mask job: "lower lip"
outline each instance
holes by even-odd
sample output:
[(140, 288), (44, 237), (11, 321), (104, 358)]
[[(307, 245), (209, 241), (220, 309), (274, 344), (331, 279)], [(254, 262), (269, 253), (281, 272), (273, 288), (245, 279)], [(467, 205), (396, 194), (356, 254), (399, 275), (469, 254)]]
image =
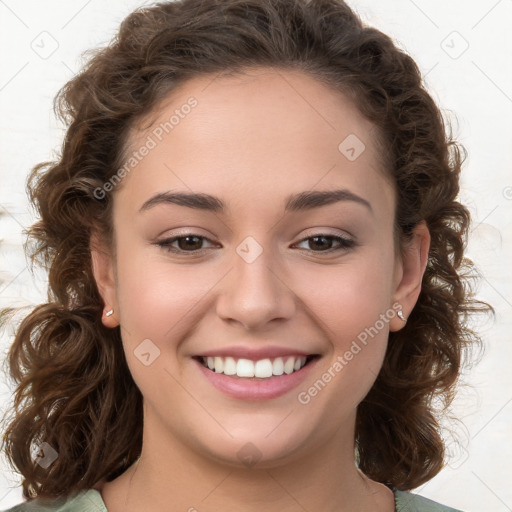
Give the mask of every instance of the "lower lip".
[(200, 370), (212, 385), (225, 394), (238, 399), (247, 400), (263, 400), (276, 398), (285, 394), (298, 386), (310, 373), (317, 362), (318, 358), (314, 358), (301, 369), (290, 374), (284, 374), (280, 376), (275, 376), (264, 379), (254, 379), (234, 377), (226, 375), (222, 373), (217, 373), (207, 368), (197, 360), (194, 359)]

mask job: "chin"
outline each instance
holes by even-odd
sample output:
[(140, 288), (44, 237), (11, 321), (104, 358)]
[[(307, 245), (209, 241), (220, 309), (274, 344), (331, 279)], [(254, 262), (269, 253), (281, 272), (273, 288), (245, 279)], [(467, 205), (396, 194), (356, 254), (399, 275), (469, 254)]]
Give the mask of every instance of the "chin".
[(297, 429), (293, 432), (291, 422), (280, 428), (279, 423), (284, 421), (285, 413), (269, 427), (269, 421), (263, 426), (254, 424), (258, 422), (253, 420), (251, 425), (228, 429), (232, 437), (225, 433), (221, 438), (217, 435), (204, 439), (197, 438), (191, 441), (193, 446), (197, 448), (210, 458), (228, 466), (240, 468), (252, 468), (267, 469), (282, 466), (305, 454), (309, 450), (315, 437), (313, 431), (305, 430), (297, 425)]

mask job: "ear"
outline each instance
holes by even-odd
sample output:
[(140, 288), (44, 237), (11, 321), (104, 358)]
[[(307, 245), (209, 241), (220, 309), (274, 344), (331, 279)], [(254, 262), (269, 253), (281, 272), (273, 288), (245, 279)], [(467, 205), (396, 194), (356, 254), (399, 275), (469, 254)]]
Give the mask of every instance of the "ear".
[[(397, 310), (398, 303), (400, 305), (404, 316), (407, 318), (417, 302), (421, 289), (422, 281), (428, 260), (428, 256), (430, 245), (430, 234), (425, 221), (422, 221), (415, 226), (410, 240), (405, 247), (403, 257), (398, 259), (395, 269), (393, 304), (393, 309)], [(390, 322), (390, 331), (399, 331), (406, 323), (396, 315)]]
[[(113, 328), (119, 325), (118, 314), (118, 306), (116, 294), (115, 277), (113, 256), (110, 249), (106, 247), (100, 236), (99, 231), (96, 229), (92, 231), (90, 242), (90, 250), (93, 275), (97, 286), (105, 305), (102, 316), (102, 322), (106, 327)], [(106, 312), (112, 309), (114, 310), (113, 314), (106, 316)]]

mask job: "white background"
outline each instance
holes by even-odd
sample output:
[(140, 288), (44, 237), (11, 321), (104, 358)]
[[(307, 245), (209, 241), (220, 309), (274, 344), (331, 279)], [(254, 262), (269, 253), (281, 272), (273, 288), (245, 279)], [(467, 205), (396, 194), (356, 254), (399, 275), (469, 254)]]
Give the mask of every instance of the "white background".
[[(427, 87), (447, 115), (451, 116), (455, 132), (468, 151), (460, 196), (473, 215), (469, 254), (483, 275), (478, 290), (478, 297), (491, 303), (497, 311), (496, 320), (479, 325), (485, 344), (485, 353), (480, 363), (467, 373), (453, 410), (465, 426), (449, 423), (462, 443), (462, 448), (450, 443), (451, 463), (435, 478), (414, 492), (468, 512), (504, 512), (512, 510), (512, 445), (510, 441), (512, 408), (512, 345), (510, 341), (512, 306), (510, 263), (511, 259), (512, 181), (512, 39), (511, 34), (512, 0), (451, 1), (435, 0), (349, 0), (349, 4), (359, 12), (363, 19), (391, 36), (414, 57), (423, 73)], [(25, 192), (26, 175), (37, 162), (53, 158), (53, 150), (60, 146), (63, 132), (52, 114), (52, 101), (59, 88), (80, 69), (82, 51), (108, 42), (124, 17), (143, 2), (131, 0), (66, 0), (26, 1), (0, 0), (0, 39), (1, 57), (0, 80), (0, 239), (0, 306), (36, 304), (46, 300), (44, 275), (31, 276), (22, 250), (23, 230), (34, 221)], [(22, 502), (19, 476), (9, 470), (4, 460), (0, 460), (0, 510)], [(12, 383), (0, 382), (1, 414), (10, 400)], [(0, 339), (0, 360), (4, 360), (10, 340), (8, 331)]]

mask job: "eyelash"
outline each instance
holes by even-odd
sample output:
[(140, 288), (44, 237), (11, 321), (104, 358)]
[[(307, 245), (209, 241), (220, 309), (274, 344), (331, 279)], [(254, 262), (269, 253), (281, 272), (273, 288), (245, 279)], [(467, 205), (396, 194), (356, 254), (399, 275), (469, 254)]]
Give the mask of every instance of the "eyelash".
[[(341, 245), (337, 248), (331, 248), (325, 251), (319, 251), (309, 250), (312, 252), (319, 254), (323, 254), (352, 249), (358, 245), (354, 240), (335, 235), (323, 234), (320, 233), (303, 239), (297, 243), (301, 243), (316, 238), (322, 238), (331, 239)], [(171, 244), (181, 239), (192, 237), (210, 241), (209, 239), (203, 236), (192, 233), (187, 233), (182, 235), (170, 238), (155, 243), (166, 251), (169, 252), (182, 255), (187, 254), (198, 255), (203, 253), (205, 249), (203, 249), (188, 251), (171, 247)]]

